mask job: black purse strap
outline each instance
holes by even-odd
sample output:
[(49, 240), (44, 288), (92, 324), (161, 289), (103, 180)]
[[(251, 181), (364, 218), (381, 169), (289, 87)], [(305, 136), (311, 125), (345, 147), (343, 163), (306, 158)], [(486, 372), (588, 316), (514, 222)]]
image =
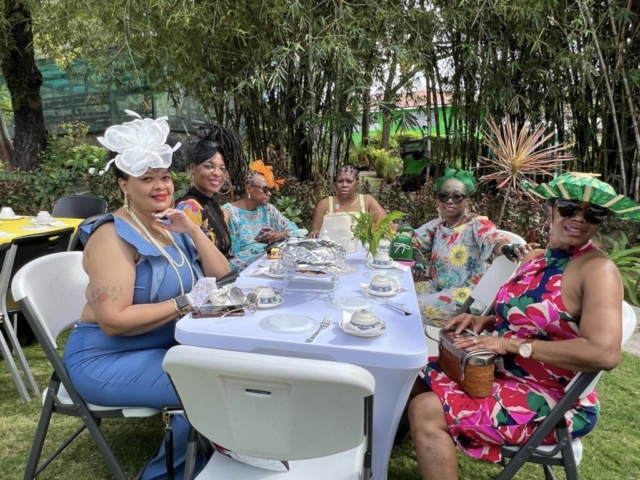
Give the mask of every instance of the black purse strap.
[(162, 408), (162, 416), (165, 426), (164, 442), (165, 446), (165, 454), (167, 474), (167, 480), (174, 480), (175, 476), (174, 467), (173, 433), (170, 424), (172, 415), (183, 414), (183, 409), (182, 405), (168, 405)]

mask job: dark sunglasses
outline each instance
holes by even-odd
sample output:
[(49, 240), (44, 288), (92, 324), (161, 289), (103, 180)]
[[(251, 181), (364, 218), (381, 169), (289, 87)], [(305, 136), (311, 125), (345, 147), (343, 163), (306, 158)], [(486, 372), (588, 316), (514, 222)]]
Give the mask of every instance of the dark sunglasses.
[(583, 217), (586, 222), (595, 225), (599, 225), (604, 222), (611, 212), (606, 208), (593, 205), (590, 205), (586, 207), (581, 207), (579, 203), (575, 201), (564, 199), (557, 199), (556, 204), (559, 214), (565, 218), (574, 218), (579, 212), (583, 212)]
[(439, 193), (437, 196), (438, 201), (442, 203), (446, 203), (450, 200), (451, 200), (453, 204), (460, 204), (463, 200), (467, 198), (467, 196), (466, 195), (458, 194), (449, 195), (445, 193)]
[(262, 186), (251, 184), (250, 185), (250, 186), (261, 189), (264, 193), (266, 195), (271, 193), (271, 189), (270, 188), (266, 186)]

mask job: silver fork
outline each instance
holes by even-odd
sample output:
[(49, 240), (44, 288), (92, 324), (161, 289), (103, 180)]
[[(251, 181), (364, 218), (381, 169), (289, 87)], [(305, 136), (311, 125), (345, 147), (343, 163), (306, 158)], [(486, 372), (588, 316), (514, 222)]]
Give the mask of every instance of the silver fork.
[(305, 341), (310, 343), (314, 341), (315, 339), (319, 334), (319, 333), (330, 326), (332, 317), (331, 316), (327, 316), (322, 320), (321, 324), (317, 330), (308, 338)]

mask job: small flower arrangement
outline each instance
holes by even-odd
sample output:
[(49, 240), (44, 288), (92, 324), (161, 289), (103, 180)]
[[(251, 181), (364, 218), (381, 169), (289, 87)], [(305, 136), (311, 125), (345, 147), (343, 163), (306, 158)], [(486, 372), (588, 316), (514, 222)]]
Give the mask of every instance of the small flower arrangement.
[(391, 240), (395, 235), (396, 225), (393, 223), (404, 217), (405, 213), (398, 211), (394, 211), (376, 222), (374, 219), (375, 213), (373, 212), (362, 213), (358, 215), (353, 215), (353, 223), (351, 228), (353, 233), (354, 238), (360, 241), (364, 249), (369, 251), (374, 258), (378, 251), (380, 241), (384, 238)]

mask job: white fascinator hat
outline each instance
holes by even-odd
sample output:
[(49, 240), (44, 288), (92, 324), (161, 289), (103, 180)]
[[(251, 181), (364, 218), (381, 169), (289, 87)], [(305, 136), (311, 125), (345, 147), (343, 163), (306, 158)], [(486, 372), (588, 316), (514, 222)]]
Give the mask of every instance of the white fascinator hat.
[(131, 176), (138, 177), (145, 173), (150, 168), (158, 168), (162, 169), (169, 168), (172, 162), (172, 154), (182, 145), (178, 142), (173, 148), (166, 144), (167, 137), (170, 131), (166, 116), (155, 119), (143, 118), (137, 113), (129, 110), (124, 110), (127, 115), (135, 117), (137, 119), (107, 128), (104, 136), (96, 139), (106, 148), (119, 154), (106, 164), (105, 171), (114, 161), (117, 168)]

